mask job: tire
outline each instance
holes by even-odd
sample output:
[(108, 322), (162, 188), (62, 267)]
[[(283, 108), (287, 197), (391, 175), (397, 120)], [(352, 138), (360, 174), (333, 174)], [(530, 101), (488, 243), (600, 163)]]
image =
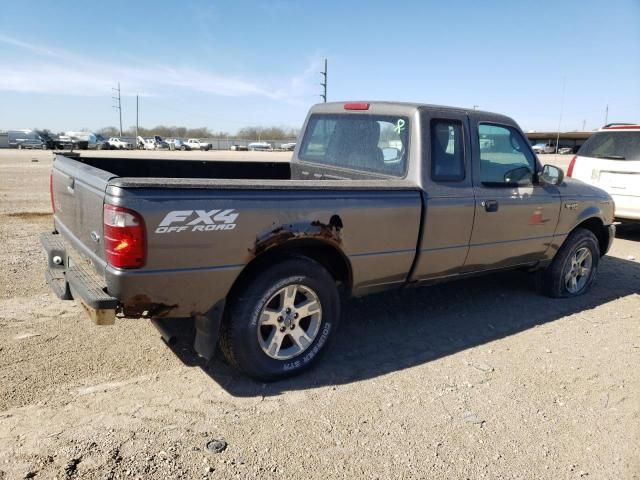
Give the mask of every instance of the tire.
[[(540, 292), (550, 297), (555, 298), (575, 297), (587, 292), (595, 280), (600, 257), (599, 243), (595, 235), (589, 230), (582, 228), (578, 228), (569, 235), (548, 267), (540, 272), (537, 279)], [(588, 273), (584, 273), (583, 269), (588, 266)], [(575, 277), (575, 287), (570, 277)], [(586, 253), (585, 260), (579, 259)], [(573, 264), (579, 260), (578, 266)], [(575, 272), (577, 276), (570, 273)]]
[(181, 151), (186, 151), (186, 146), (182, 145), (180, 148)]
[[(307, 257), (295, 256), (286, 258), (252, 276), (249, 282), (237, 289), (238, 295), (231, 300), (226, 311), (220, 337), (220, 347), (229, 363), (252, 378), (262, 381), (273, 381), (298, 374), (310, 368), (325, 350), (332, 334), (337, 329), (340, 313), (340, 301), (335, 281), (321, 265)], [(312, 305), (306, 317), (302, 311), (305, 301)], [(294, 305), (288, 314), (286, 304)], [(293, 298), (293, 302), (287, 301), (287, 296)], [(298, 342), (294, 341), (294, 335), (298, 335)], [(269, 339), (281, 339), (279, 343)], [(297, 293), (291, 297), (294, 288)]]

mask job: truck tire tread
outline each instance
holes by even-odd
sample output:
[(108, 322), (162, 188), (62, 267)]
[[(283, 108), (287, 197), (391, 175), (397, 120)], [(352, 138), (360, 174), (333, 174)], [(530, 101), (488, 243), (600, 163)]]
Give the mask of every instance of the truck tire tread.
[[(326, 349), (331, 335), (338, 326), (340, 301), (335, 281), (323, 266), (308, 257), (295, 255), (283, 258), (276, 263), (261, 269), (236, 289), (236, 296), (230, 299), (220, 332), (219, 347), (230, 365), (255, 379), (263, 381), (273, 381), (300, 373), (312, 366)], [(253, 319), (259, 315), (265, 300), (274, 290), (294, 281), (312, 286), (320, 298), (323, 313), (321, 329), (328, 328), (328, 334), (317, 336), (305, 352), (309, 352), (318, 342), (322, 342), (312, 355), (306, 355), (296, 363), (296, 356), (290, 362), (272, 359), (259, 349), (256, 326)]]
[[(537, 281), (538, 290), (543, 294), (552, 298), (563, 298), (581, 295), (587, 292), (595, 279), (600, 256), (600, 252), (598, 240), (594, 234), (590, 230), (583, 228), (578, 228), (571, 232), (555, 256), (551, 264), (545, 269), (538, 272)], [(590, 275), (584, 287), (578, 293), (572, 293), (567, 290), (563, 281), (563, 273), (570, 256), (579, 248), (585, 246), (591, 250), (592, 258), (592, 266)]]

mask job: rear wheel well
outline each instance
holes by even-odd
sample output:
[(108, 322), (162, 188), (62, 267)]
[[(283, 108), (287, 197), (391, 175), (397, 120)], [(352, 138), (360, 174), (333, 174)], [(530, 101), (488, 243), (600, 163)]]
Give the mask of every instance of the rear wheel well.
[(322, 241), (306, 240), (304, 241), (291, 241), (277, 247), (272, 248), (259, 255), (247, 264), (229, 291), (227, 298), (232, 298), (237, 290), (245, 285), (260, 271), (287, 257), (296, 256), (304, 256), (317, 262), (325, 268), (336, 282), (338, 286), (349, 294), (351, 290), (352, 282), (351, 268), (349, 262), (342, 252), (335, 247)]
[(574, 229), (574, 231), (579, 228), (583, 228), (591, 231), (595, 235), (598, 240), (601, 255), (604, 255), (607, 249), (609, 241), (608, 232), (603, 223), (598, 217), (593, 217), (588, 219), (577, 225)]

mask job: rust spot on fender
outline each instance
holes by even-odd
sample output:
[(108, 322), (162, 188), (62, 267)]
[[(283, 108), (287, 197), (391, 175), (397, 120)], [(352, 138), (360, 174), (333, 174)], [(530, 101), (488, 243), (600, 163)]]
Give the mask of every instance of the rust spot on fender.
[(272, 248), (283, 244), (291, 240), (310, 239), (318, 239), (337, 246), (342, 244), (342, 239), (341, 232), (343, 228), (343, 224), (341, 218), (337, 215), (332, 215), (328, 223), (324, 223), (319, 220), (315, 220), (309, 223), (292, 223), (279, 226), (263, 234), (257, 236), (254, 247), (249, 249), (249, 260)]

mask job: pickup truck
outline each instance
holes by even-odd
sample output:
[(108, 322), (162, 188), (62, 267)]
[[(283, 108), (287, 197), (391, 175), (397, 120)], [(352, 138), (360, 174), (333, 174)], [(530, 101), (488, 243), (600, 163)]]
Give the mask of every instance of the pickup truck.
[(191, 138), (187, 140), (186, 145), (191, 148), (189, 149), (196, 150), (202, 150), (207, 151), (211, 149), (212, 147), (211, 143), (205, 142), (200, 141), (199, 139)]
[(615, 234), (613, 201), (605, 191), (566, 177), (558, 167), (540, 165), (520, 127), (509, 117), (481, 111), (409, 103), (351, 102), (319, 104), (311, 109), (290, 162), (202, 161), (129, 158), (98, 158), (77, 154), (54, 158), (50, 184), (55, 228), (40, 238), (48, 256), (47, 281), (60, 298), (78, 300), (96, 324), (112, 324), (118, 316), (153, 319), (158, 326), (170, 319), (194, 319), (195, 326), (194, 351), (210, 360), (218, 344), (230, 363), (250, 376), (269, 381), (299, 373), (315, 363), (339, 325), (341, 296), (361, 296), (388, 289), (416, 286), (514, 268), (536, 272), (541, 292), (552, 297), (570, 297), (586, 293), (595, 278), (599, 260), (609, 249)]

